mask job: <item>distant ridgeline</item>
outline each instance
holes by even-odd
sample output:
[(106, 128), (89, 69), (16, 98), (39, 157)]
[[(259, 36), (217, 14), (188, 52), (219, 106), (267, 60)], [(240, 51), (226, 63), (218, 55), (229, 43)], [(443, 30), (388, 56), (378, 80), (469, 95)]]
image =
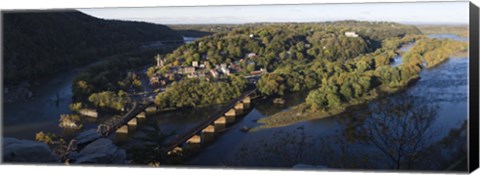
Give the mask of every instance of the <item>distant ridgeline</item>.
[(164, 40), (182, 40), (182, 37), (176, 32), (165, 26), (141, 22), (133, 22), (99, 19), (73, 10), (71, 11), (29, 12), (5, 12), (3, 15), (4, 56), (4, 73), (6, 85), (12, 85), (25, 80), (34, 80), (45, 76), (54, 74), (79, 65), (83, 65), (100, 59), (104, 57), (139, 49), (142, 44), (155, 41)]

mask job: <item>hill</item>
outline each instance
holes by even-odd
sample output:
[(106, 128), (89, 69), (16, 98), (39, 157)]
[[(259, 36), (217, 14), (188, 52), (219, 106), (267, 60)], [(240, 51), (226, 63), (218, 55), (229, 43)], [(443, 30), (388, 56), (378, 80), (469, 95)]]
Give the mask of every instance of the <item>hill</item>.
[(26, 12), (3, 12), (3, 30), (4, 42), (3, 40), (5, 84), (10, 85), (16, 84), (25, 80), (30, 81), (42, 78), (80, 65), (84, 65), (98, 60), (104, 57), (137, 50), (144, 44), (155, 41), (164, 40), (182, 40), (182, 38), (178, 33), (166, 26), (141, 22), (137, 22), (110, 20), (99, 19), (77, 11), (72, 10), (70, 11)]
[[(294, 59), (298, 60), (327, 59), (332, 61), (339, 60), (346, 60), (368, 52), (372, 52), (381, 46), (382, 41), (389, 38), (400, 37), (410, 34), (422, 34), (415, 26), (411, 26), (388, 22), (337, 21), (339, 22), (305, 23), (257, 23), (241, 25), (179, 25), (172, 27), (178, 30), (189, 30), (202, 31), (206, 32), (211, 29), (215, 34), (201, 38), (192, 43), (181, 46), (171, 54), (166, 55), (167, 62), (185, 65), (190, 65), (194, 61), (208, 61), (213, 65), (223, 63), (227, 63), (242, 60), (246, 54), (253, 53), (257, 56), (257, 65), (273, 71), (278, 63)], [(347, 36), (346, 33), (356, 33), (357, 36)]]

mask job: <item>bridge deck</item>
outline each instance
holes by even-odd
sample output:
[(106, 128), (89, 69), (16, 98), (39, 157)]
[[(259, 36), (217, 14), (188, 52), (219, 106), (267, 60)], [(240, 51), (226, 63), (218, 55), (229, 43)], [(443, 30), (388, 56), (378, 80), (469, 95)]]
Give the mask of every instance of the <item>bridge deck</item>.
[[(153, 102), (149, 102), (145, 104), (140, 104), (136, 102), (135, 102), (133, 107), (131, 110), (121, 117), (117, 118), (111, 118), (113, 119), (101, 124), (98, 129), (100, 134), (104, 136), (108, 136), (114, 132), (120, 127), (124, 125), (129, 121), (135, 117), (141, 112), (143, 111), (149, 106), (153, 104)], [(100, 127), (106, 127), (106, 129), (101, 131)]]
[(193, 128), (187, 131), (177, 139), (169, 144), (169, 146), (163, 148), (161, 152), (163, 156), (176, 147), (184, 143), (190, 138), (201, 131), (201, 130), (205, 128), (216, 120), (222, 116), (235, 106), (235, 104), (243, 99), (248, 96), (254, 93), (257, 89), (255, 87), (255, 89), (248, 91), (244, 93), (239, 97), (233, 100), (227, 104), (224, 108), (214, 115)]

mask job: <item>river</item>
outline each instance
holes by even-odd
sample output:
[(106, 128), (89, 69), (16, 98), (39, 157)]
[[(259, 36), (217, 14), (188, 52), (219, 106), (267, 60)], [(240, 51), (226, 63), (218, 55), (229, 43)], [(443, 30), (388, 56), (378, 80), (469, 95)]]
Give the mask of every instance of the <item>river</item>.
[[(265, 129), (258, 131), (245, 133), (240, 131), (241, 127), (246, 126), (253, 127), (257, 125), (255, 120), (272, 114), (282, 110), (288, 110), (289, 106), (299, 103), (305, 97), (293, 95), (286, 97), (287, 101), (295, 101), (285, 106), (286, 109), (282, 109), (270, 108), (274, 105), (270, 102), (258, 105), (244, 118), (237, 124), (232, 127), (229, 131), (218, 138), (213, 145), (208, 147), (192, 160), (188, 164), (209, 166), (220, 165), (230, 165), (233, 160), (235, 167), (238, 163), (235, 160), (244, 145), (256, 146), (255, 143), (265, 143), (265, 139), (269, 139), (273, 142), (277, 139), (271, 135), (278, 132), (292, 132), (301, 126), (305, 133), (313, 138), (320, 138), (338, 134), (344, 125), (337, 119), (346, 115), (354, 115), (360, 111), (349, 111), (343, 116), (306, 121), (283, 127), (269, 129)], [(441, 65), (431, 69), (421, 72), (421, 78), (418, 82), (403, 93), (417, 94), (422, 97), (430, 98), (430, 105), (435, 106), (439, 106), (438, 117), (432, 126), (440, 131), (436, 136), (436, 139), (446, 136), (450, 129), (459, 127), (467, 118), (468, 60), (467, 58), (452, 58)], [(243, 166), (242, 162), (237, 166)], [(364, 148), (359, 151), (365, 151)], [(268, 167), (270, 164), (265, 163)], [(299, 164), (304, 162), (300, 161)]]
[[(314, 145), (311, 147), (322, 147), (325, 142), (318, 142), (318, 140), (338, 135), (345, 126), (339, 119), (343, 117), (353, 117), (364, 109), (360, 107), (351, 109), (340, 116), (299, 122), (288, 126), (260, 130), (253, 132), (245, 132), (241, 129), (245, 127), (252, 128), (259, 125), (256, 121), (261, 118), (269, 116), (288, 109), (305, 101), (306, 93), (301, 94), (286, 94), (286, 103), (282, 105), (275, 104), (270, 100), (254, 104), (251, 110), (235, 124), (229, 127), (227, 131), (218, 136), (213, 143), (203, 148), (201, 152), (184, 164), (195, 166), (224, 166), (247, 167), (255, 166), (266, 167), (282, 167), (311, 162), (315, 163), (327, 161), (307, 156), (303, 159), (287, 160), (292, 158), (287, 156), (282, 160), (265, 158), (263, 162), (253, 158), (265, 153), (260, 152), (250, 152), (250, 154), (259, 154), (248, 156), (245, 152), (246, 146), (251, 151), (269, 151), (261, 148), (267, 144), (276, 143), (284, 135), (293, 140), (299, 138), (303, 132)], [(400, 93), (415, 94), (421, 97), (430, 99), (429, 105), (438, 107), (438, 116), (431, 127), (439, 131), (431, 141), (431, 143), (447, 135), (450, 129), (459, 127), (467, 118), (468, 58), (452, 58), (437, 67), (422, 71), (420, 75), (422, 78), (411, 87)], [(150, 123), (152, 123), (162, 131), (168, 133), (172, 131), (181, 132), (189, 129), (208, 117), (210, 112), (220, 109), (220, 105), (214, 107), (215, 109), (208, 108), (198, 109), (191, 111), (179, 111), (163, 114), (150, 118)], [(151, 130), (151, 126), (145, 127), (138, 132), (134, 133), (130, 140), (119, 145), (127, 149), (132, 146), (141, 144), (143, 136)], [(352, 153), (375, 152), (375, 148), (361, 145), (355, 145)], [(391, 66), (399, 66), (402, 62), (402, 57), (398, 56)], [(290, 148), (283, 150), (285, 154), (297, 154), (295, 149)], [(448, 38), (455, 35), (446, 35), (429, 35), (429, 37), (440, 38)], [(401, 51), (408, 51), (414, 43), (402, 46)], [(375, 168), (387, 168), (380, 163), (376, 162)], [(332, 153), (326, 157), (334, 157), (339, 156)], [(280, 146), (275, 149), (284, 149), (288, 146)], [(330, 147), (336, 147), (336, 144), (331, 144)], [(464, 39), (455, 37), (451, 39)], [(276, 164), (271, 162), (281, 162)]]
[(183, 39), (186, 44), (192, 43), (193, 42), (197, 39), (199, 38), (197, 37), (193, 37), (183, 36)]
[[(239, 158), (246, 146), (251, 148), (260, 147), (266, 144), (278, 141), (282, 134), (290, 133), (289, 137), (303, 137), (302, 132), (313, 143), (312, 148), (322, 147), (325, 142), (316, 142), (324, 138), (337, 135), (345, 127), (339, 120), (342, 116), (300, 122), (287, 126), (261, 130), (253, 132), (243, 132), (240, 128), (247, 127), (251, 128), (259, 125), (256, 120), (286, 110), (304, 101), (306, 94), (286, 94), (286, 103), (282, 105), (274, 104), (270, 101), (263, 101), (254, 105), (243, 118), (221, 135), (210, 145), (206, 147), (197, 155), (184, 164), (199, 166), (251, 166), (254, 161), (256, 166), (272, 167), (313, 162), (324, 162), (337, 155), (328, 155), (317, 157), (320, 161), (313, 161), (311, 157), (305, 158), (297, 158), (288, 162), (281, 162), (288, 160), (270, 160), (266, 158), (262, 162), (258, 160), (253, 161), (247, 156)], [(72, 134), (58, 127), (59, 114), (69, 113), (68, 104), (70, 104), (72, 95), (71, 86), (74, 77), (85, 68), (80, 68), (59, 75), (40, 85), (35, 86), (33, 98), (26, 102), (4, 103), (3, 130), (3, 136), (34, 140), (35, 133), (41, 131), (50, 132), (65, 136)], [(434, 127), (441, 130), (436, 136), (437, 140), (446, 135), (450, 129), (459, 127), (461, 123), (467, 119), (468, 58), (452, 58), (438, 66), (421, 72), (421, 79), (412, 86), (402, 93), (416, 94), (431, 100), (430, 105), (439, 106), (438, 117), (434, 123)], [(223, 105), (217, 105), (212, 107), (200, 108), (188, 110), (167, 112), (148, 117), (146, 121), (140, 124), (134, 133), (129, 135), (128, 141), (117, 141), (117, 145), (128, 150), (134, 146), (144, 144), (146, 139), (155, 140), (149, 133), (154, 132), (158, 134), (157, 128), (163, 133), (172, 133), (171, 139), (180, 133), (189, 129), (208, 117), (212, 112), (220, 109)], [(440, 38), (449, 38), (459, 40), (465, 40), (455, 35), (447, 34), (443, 35), (429, 35), (429, 37)], [(362, 108), (355, 108), (348, 111), (343, 115), (354, 115), (362, 110)], [(358, 152), (371, 151), (371, 147), (358, 146), (354, 148)], [(87, 121), (83, 123), (88, 129), (96, 126), (97, 121)], [(391, 66), (401, 65), (401, 57), (397, 57)], [(285, 154), (293, 154), (296, 149), (286, 149)], [(400, 49), (406, 51), (413, 45), (407, 45)], [(280, 162), (277, 166), (268, 164), (275, 161)], [(279, 149), (287, 148), (287, 145)]]
[(87, 67), (85, 67), (74, 69), (57, 75), (42, 83), (34, 86), (33, 90), (33, 97), (25, 101), (17, 101), (10, 103), (4, 103), (3, 126), (3, 137), (14, 137), (22, 139), (28, 139), (33, 140), (35, 137), (35, 133), (41, 131), (53, 133), (60, 135), (64, 134), (68, 135), (68, 131), (65, 131), (58, 126), (59, 115), (67, 113), (71, 113), (68, 106), (72, 101), (72, 84), (75, 76)]
[[(275, 143), (279, 138), (273, 135), (277, 133), (293, 133), (301, 128), (305, 134), (313, 139), (312, 143), (321, 144), (325, 144), (325, 142), (319, 143), (314, 140), (336, 135), (345, 127), (343, 123), (338, 120), (342, 117), (349, 117), (360, 112), (363, 108), (356, 108), (347, 112), (342, 116), (306, 121), (287, 126), (245, 133), (241, 131), (242, 127), (246, 126), (251, 128), (258, 125), (255, 121), (260, 118), (268, 116), (280, 111), (286, 110), (290, 107), (303, 102), (305, 95), (291, 94), (286, 97), (287, 103), (281, 107), (270, 102), (262, 103), (258, 105), (240, 121), (229, 129), (229, 131), (225, 133), (215, 140), (215, 143), (207, 147), (197, 156), (186, 164), (193, 165), (216, 166), (253, 166), (248, 162), (253, 161), (256, 166), (261, 166), (274, 167), (278, 165), (270, 163), (273, 162), (283, 161), (278, 159), (272, 160), (266, 159), (262, 162), (254, 158), (240, 158), (238, 156), (244, 154), (245, 147), (261, 147), (258, 149), (248, 149), (251, 150), (269, 150), (260, 148), (265, 147), (265, 143)], [(432, 127), (438, 132), (432, 140), (432, 143), (447, 135), (450, 129), (459, 127), (467, 118), (468, 58), (452, 58), (442, 64), (434, 68), (424, 70), (420, 73), (421, 79), (405, 91), (400, 93), (411, 94), (415, 94), (421, 97), (429, 99), (429, 105), (438, 107), (438, 116)], [(462, 41), (465, 39), (454, 35), (447, 34), (443, 35), (430, 35), (427, 37), (438, 38), (449, 38)], [(295, 160), (292, 164), (298, 164), (310, 162), (324, 162), (323, 160), (309, 160), (313, 158), (306, 158), (303, 160)], [(353, 149), (359, 152), (372, 152), (373, 147), (358, 146)], [(414, 44), (409, 44), (402, 47), (400, 50), (405, 51), (411, 48)], [(392, 66), (396, 66), (401, 63), (401, 55), (394, 63)], [(325, 157), (334, 157), (339, 155), (331, 154)], [(285, 149), (285, 155), (292, 149)], [(257, 153), (260, 155), (252, 155), (252, 157), (260, 156), (263, 153)], [(374, 168), (386, 168), (382, 165)], [(280, 149), (287, 146), (282, 146), (275, 149)], [(295, 149), (291, 154), (297, 154)], [(315, 145), (320, 148), (323, 145)], [(296, 132), (299, 138), (300, 133)], [(245, 159), (243, 162), (238, 159)], [(287, 136), (291, 138), (296, 136)], [(279, 163), (281, 167), (283, 163)]]
[[(3, 104), (3, 110), (2, 132), (4, 137), (13, 137), (21, 139), (35, 140), (35, 133), (42, 131), (55, 134), (64, 137), (71, 137), (75, 135), (76, 131), (61, 128), (58, 126), (59, 120), (61, 114), (70, 114), (69, 104), (71, 104), (73, 95), (72, 92), (72, 84), (76, 76), (82, 71), (104, 61), (99, 61), (89, 65), (69, 70), (50, 77), (38, 84), (34, 84), (32, 89), (33, 97), (25, 101), (16, 101)], [(84, 129), (95, 128), (98, 122), (95, 119), (83, 118), (82, 123), (84, 125)], [(198, 38), (193, 37), (183, 36), (184, 42), (189, 43)], [(148, 85), (148, 80), (142, 78), (142, 85)], [(146, 90), (152, 90), (148, 87), (145, 87)], [(145, 72), (146, 67), (141, 71)]]

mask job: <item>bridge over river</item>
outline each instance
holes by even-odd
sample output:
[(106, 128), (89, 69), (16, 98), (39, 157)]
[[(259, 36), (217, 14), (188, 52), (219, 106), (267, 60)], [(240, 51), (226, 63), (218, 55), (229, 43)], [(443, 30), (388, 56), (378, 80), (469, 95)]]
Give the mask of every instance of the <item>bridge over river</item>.
[[(235, 122), (245, 109), (250, 108), (251, 100), (258, 97), (257, 89), (255, 88), (245, 92), (238, 97), (232, 100), (220, 110), (210, 115), (210, 117), (178, 136), (161, 146), (160, 152), (163, 157), (184, 155), (184, 151), (191, 152), (198, 149), (203, 144), (213, 141), (216, 135), (225, 130), (226, 126)], [(137, 120), (145, 118), (147, 113), (155, 112), (158, 110), (152, 101), (144, 102), (136, 101), (127, 113), (121, 116), (112, 117), (111, 119), (99, 125), (96, 132), (100, 133), (104, 138), (114, 133), (121, 134), (128, 134), (128, 126), (137, 126)]]
[[(177, 136), (161, 146), (160, 150), (162, 156), (167, 156), (184, 155), (184, 151), (189, 152), (198, 148), (203, 144), (213, 141), (216, 135), (225, 130), (226, 126), (235, 122), (245, 109), (249, 108), (252, 99), (257, 98), (259, 94), (256, 87), (251, 87), (251, 89), (243, 93), (238, 97), (232, 100), (228, 103), (220, 110), (210, 115), (210, 117), (203, 121), (199, 122), (199, 124)], [(157, 94), (155, 93), (136, 95), (131, 96), (135, 102), (131, 106), (126, 114), (115, 116), (97, 126), (97, 131), (102, 137), (107, 137), (114, 133), (119, 134), (128, 134), (129, 130), (129, 126), (134, 127), (139, 123), (137, 122), (146, 118), (148, 114), (153, 114), (159, 111), (151, 98)], [(247, 79), (256, 82), (259, 78), (255, 76)]]
[(192, 150), (198, 148), (202, 144), (207, 143), (213, 141), (215, 134), (220, 132), (224, 130), (227, 124), (231, 124), (237, 119), (236, 117), (242, 114), (243, 110), (250, 107), (251, 100), (257, 97), (257, 90), (256, 88), (245, 92), (237, 98), (230, 101), (227, 105), (217, 112), (213, 114), (207, 119), (201, 122), (197, 125), (189, 130), (178, 136), (174, 140), (167, 143), (162, 147), (161, 152), (162, 156), (166, 156), (176, 154), (182, 154), (183, 150), (186, 149)]
[[(130, 109), (127, 113), (121, 116), (114, 116), (108, 120), (98, 125), (97, 130), (102, 136), (106, 137), (110, 135), (115, 132), (120, 133), (128, 133), (128, 125), (137, 125), (137, 121), (146, 118), (148, 113), (156, 113), (158, 109), (154, 104), (154, 99), (157, 94), (158, 93), (152, 92), (148, 93), (140, 94), (133, 94), (129, 96), (134, 100), (133, 104)], [(243, 99), (248, 97), (258, 90), (254, 88), (247, 91), (242, 94), (237, 98), (231, 101), (218, 115), (213, 115), (215, 116), (209, 120), (220, 119), (221, 121), (222, 114), (230, 112), (231, 113), (235, 112), (230, 110), (237, 105), (241, 105), (239, 103), (243, 103)], [(255, 75), (253, 76), (246, 76), (247, 81), (250, 85), (254, 85), (260, 79), (261, 75)], [(205, 121), (201, 124), (210, 123), (213, 121)], [(248, 99), (248, 104), (250, 103)], [(230, 119), (231, 117), (227, 118)]]
[[(162, 149), (162, 154), (167, 154), (172, 151), (177, 151), (186, 145), (210, 141), (212, 138), (207, 136), (223, 130), (227, 125), (235, 121), (237, 116), (241, 114), (243, 110), (249, 107), (252, 99), (257, 96), (257, 89), (255, 88), (245, 92), (238, 97), (232, 100), (220, 110), (207, 119), (201, 122), (191, 129), (178, 136), (172, 141), (166, 144)], [(157, 112), (157, 109), (152, 100), (140, 100), (136, 99), (131, 108), (127, 113), (121, 116), (115, 116), (108, 120), (98, 125), (97, 130), (104, 138), (114, 133), (121, 134), (128, 134), (128, 126), (136, 126), (139, 120), (146, 118), (147, 114)]]
[(151, 101), (146, 103), (134, 102), (133, 105), (132, 109), (124, 115), (122, 116), (115, 116), (103, 123), (98, 125), (97, 130), (101, 135), (106, 137), (115, 132), (124, 133), (128, 133), (128, 125), (136, 125), (137, 123), (137, 119), (140, 118), (145, 118), (146, 116), (145, 112), (148, 107), (153, 107), (156, 111), (156, 107), (153, 106), (153, 101)]

